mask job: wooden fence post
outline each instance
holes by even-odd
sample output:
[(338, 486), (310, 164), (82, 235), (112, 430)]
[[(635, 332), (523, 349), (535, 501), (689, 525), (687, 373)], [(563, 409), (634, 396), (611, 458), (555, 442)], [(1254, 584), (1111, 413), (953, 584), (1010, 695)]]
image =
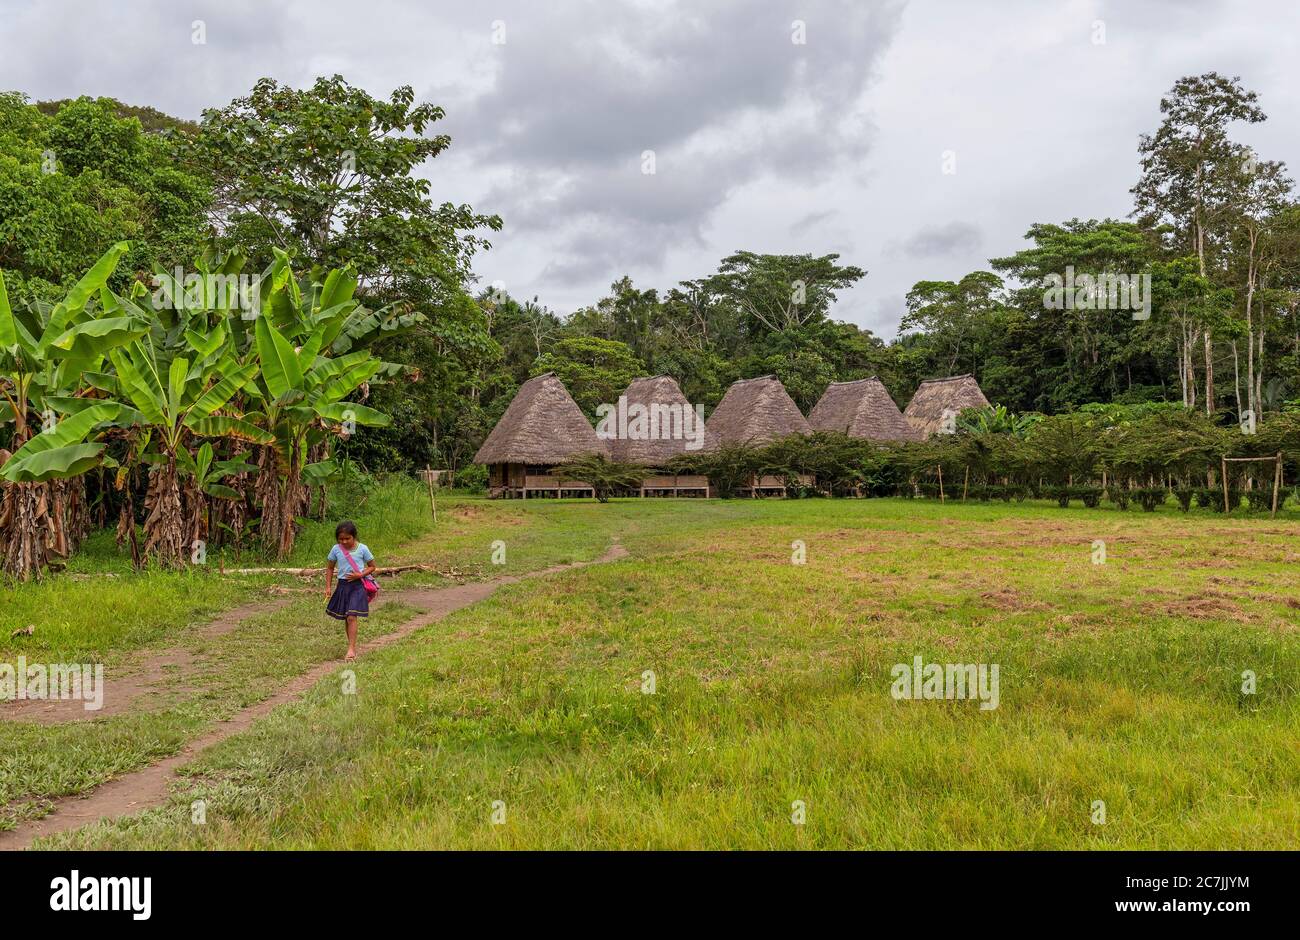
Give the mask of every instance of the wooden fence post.
[(1275, 518), (1279, 503), (1279, 494), (1282, 483), (1282, 452), (1278, 452), (1276, 459), (1274, 489), (1272, 504), (1271, 518)]
[(1225, 514), (1230, 513), (1229, 502), (1227, 462), (1227, 456), (1221, 456), (1221, 472)]

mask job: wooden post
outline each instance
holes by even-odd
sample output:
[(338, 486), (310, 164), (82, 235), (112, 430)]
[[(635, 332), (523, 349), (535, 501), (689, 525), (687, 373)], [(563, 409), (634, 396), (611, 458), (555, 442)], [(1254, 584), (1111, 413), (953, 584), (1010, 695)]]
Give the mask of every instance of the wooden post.
[(1276, 459), (1273, 500), (1272, 501), (1272, 509), (1270, 518), (1275, 518), (1279, 503), (1279, 494), (1282, 483), (1282, 452), (1278, 452)]
[(1228, 482), (1227, 461), (1226, 456), (1221, 456), (1221, 471), (1225, 514), (1230, 513), (1229, 503)]
[(433, 473), (430, 466), (426, 464), (426, 469), (424, 473), (429, 494), (433, 524), (436, 526), (437, 522), (436, 500), (434, 492)]
[(938, 474), (939, 492), (941, 503), (945, 502), (944, 490), (943, 489), (942, 467), (941, 464), (937, 466)]

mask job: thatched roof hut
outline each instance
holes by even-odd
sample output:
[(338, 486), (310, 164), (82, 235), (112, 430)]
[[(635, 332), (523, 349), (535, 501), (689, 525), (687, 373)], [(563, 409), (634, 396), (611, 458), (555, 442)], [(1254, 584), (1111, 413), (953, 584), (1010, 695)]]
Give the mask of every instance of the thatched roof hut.
[(904, 416), (910, 425), (921, 434), (923, 439), (928, 438), (940, 430), (948, 416), (954, 416), (969, 408), (982, 408), (989, 404), (972, 374), (938, 379), (928, 379), (922, 382), (904, 412)]
[(776, 375), (767, 375), (733, 383), (707, 422), (707, 429), (722, 443), (741, 443), (764, 444), (792, 434), (808, 434), (812, 429)]
[(843, 432), (852, 437), (883, 441), (911, 441), (920, 439), (920, 434), (907, 422), (884, 386), (876, 376), (855, 381), (831, 383), (808, 417), (808, 423), (814, 430)]
[(481, 464), (512, 464), (554, 466), (578, 455), (593, 453), (609, 454), (608, 444), (598, 438), (593, 427), (557, 376), (549, 372), (525, 382), (475, 456), (473, 462)]
[[(650, 467), (665, 467), (674, 456), (716, 448), (717, 441), (682, 392), (676, 380), (666, 375), (634, 379), (622, 394), (618, 413), (612, 416), (614, 429), (618, 432), (612, 439), (606, 439), (615, 460)], [(598, 421), (598, 434), (604, 425), (604, 421)]]

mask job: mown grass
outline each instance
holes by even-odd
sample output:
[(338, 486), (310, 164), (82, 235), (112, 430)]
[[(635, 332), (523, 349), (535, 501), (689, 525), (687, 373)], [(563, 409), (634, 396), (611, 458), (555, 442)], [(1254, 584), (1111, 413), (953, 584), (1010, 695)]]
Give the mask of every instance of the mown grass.
[[(49, 847), (747, 848), (1296, 848), (1300, 826), (1300, 587), (1293, 575), (1299, 555), (1293, 523), (1008, 505), (873, 500), (486, 504), (467, 501), (453, 517), (462, 554), (484, 553), (496, 537), (535, 560), (597, 551), (596, 538), (617, 533), (631, 558), (514, 585), (359, 662), (356, 696), (330, 681), (200, 758), (168, 807), (46, 841)], [(988, 712), (972, 701), (894, 701), (889, 669), (918, 655), (926, 662), (999, 664), (1000, 705)], [(193, 799), (207, 801), (207, 825), (191, 824)], [(795, 540), (806, 544), (806, 564), (791, 564)], [(805, 825), (790, 822), (795, 800), (807, 807)], [(1256, 674), (1257, 694), (1241, 693), (1246, 670)], [(1105, 541), (1106, 564), (1093, 564), (1095, 541)], [(1106, 824), (1092, 822), (1097, 800), (1105, 802)], [(655, 694), (643, 693), (646, 672), (654, 672)]]

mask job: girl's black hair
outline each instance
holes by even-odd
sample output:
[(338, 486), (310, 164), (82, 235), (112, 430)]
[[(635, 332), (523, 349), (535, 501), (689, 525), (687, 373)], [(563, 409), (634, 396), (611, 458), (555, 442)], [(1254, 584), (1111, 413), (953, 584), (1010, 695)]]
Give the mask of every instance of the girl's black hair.
[(357, 535), (357, 527), (352, 521), (346, 520), (336, 525), (335, 535), (336, 539), (343, 534), (347, 534), (355, 538)]

